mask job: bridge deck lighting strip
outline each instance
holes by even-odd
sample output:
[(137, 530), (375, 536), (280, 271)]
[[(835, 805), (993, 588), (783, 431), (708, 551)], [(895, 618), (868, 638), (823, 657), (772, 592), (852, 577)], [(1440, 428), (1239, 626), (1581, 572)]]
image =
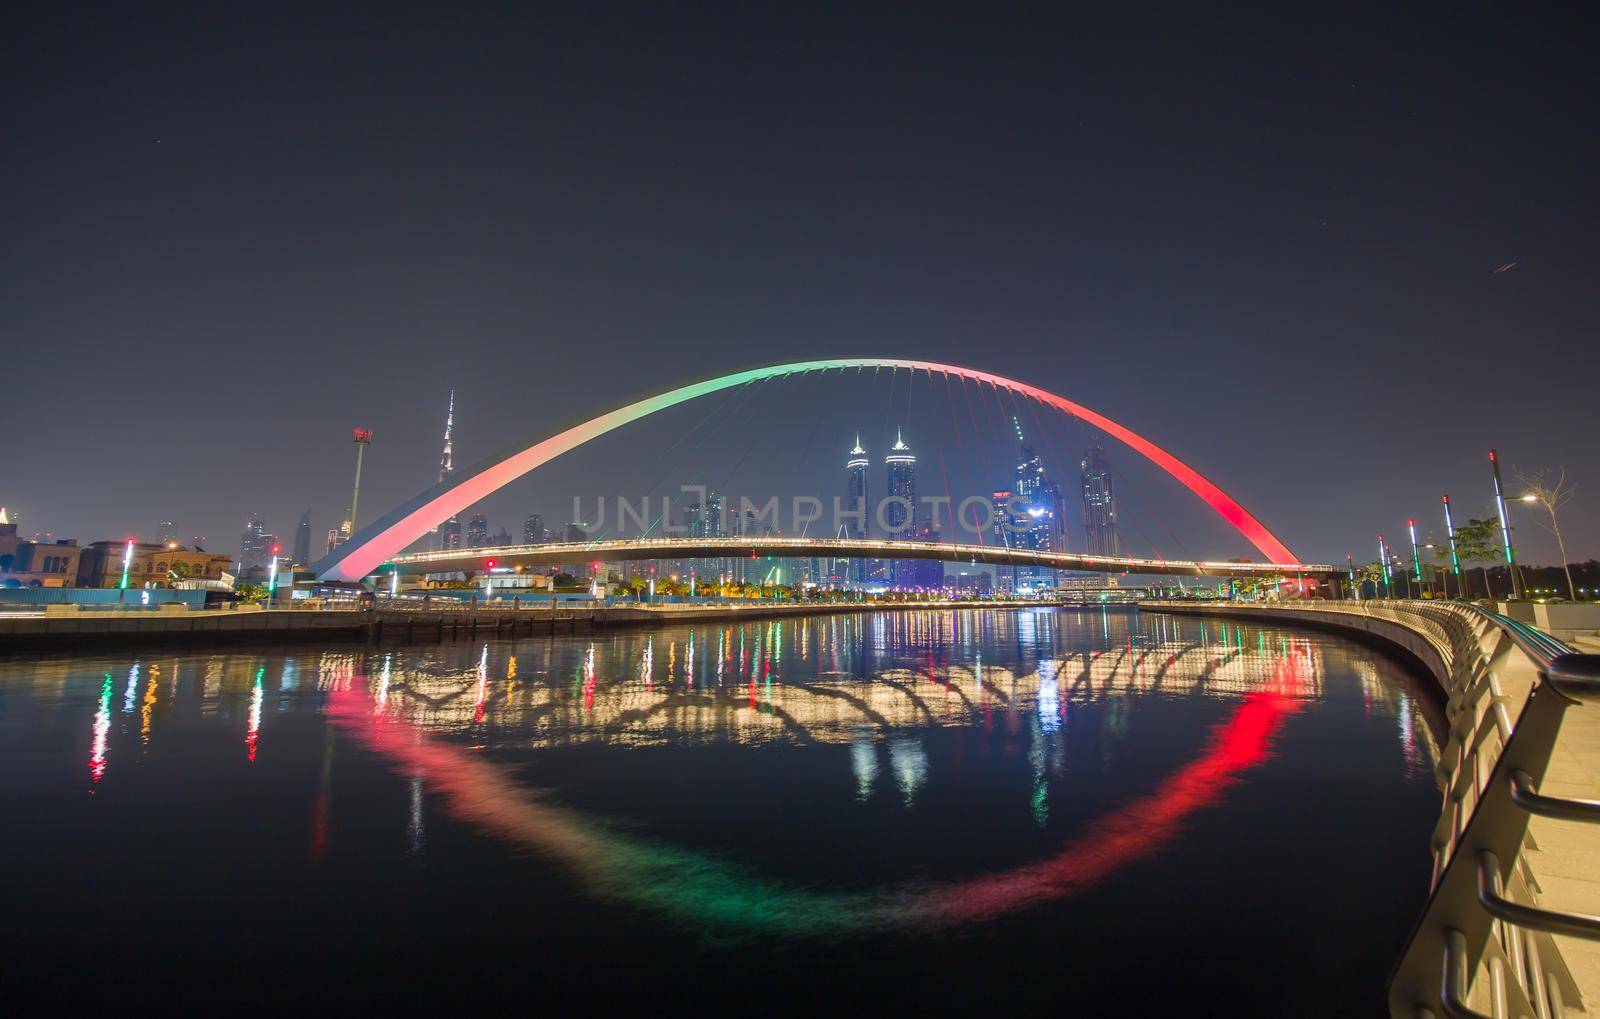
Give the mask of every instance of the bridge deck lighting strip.
[(950, 543), (930, 543), (876, 539), (753, 537), (728, 536), (713, 538), (648, 538), (449, 549), (398, 555), (391, 560), (397, 565), (424, 568), (432, 564), (460, 564), (534, 556), (551, 559), (604, 557), (612, 553), (645, 551), (657, 554), (637, 558), (714, 557), (738, 551), (763, 552), (798, 558), (854, 552), (877, 554), (915, 554), (926, 559), (932, 551), (953, 561), (1019, 561), (1068, 569), (1090, 566), (1155, 574), (1177, 569), (1217, 572), (1278, 574), (1287, 570), (1315, 574), (1333, 574), (1337, 568), (1328, 564), (1276, 563), (1174, 560), (1047, 552), (1006, 547)]
[(1109, 418), (1046, 390), (998, 375), (960, 366), (920, 360), (883, 358), (846, 358), (801, 361), (743, 370), (692, 383), (623, 406), (549, 436), (537, 436), (518, 442), (437, 484), (373, 521), (313, 567), (321, 579), (357, 580), (369, 574), (442, 521), (461, 512), (520, 476), (599, 436), (644, 417), (695, 398), (769, 378), (839, 369), (872, 367), (934, 372), (994, 386), (1031, 398), (1087, 422), (1145, 456), (1190, 489), (1233, 526), (1270, 561), (1286, 568), (1296, 565), (1294, 553), (1253, 516), (1208, 479), (1159, 446)]

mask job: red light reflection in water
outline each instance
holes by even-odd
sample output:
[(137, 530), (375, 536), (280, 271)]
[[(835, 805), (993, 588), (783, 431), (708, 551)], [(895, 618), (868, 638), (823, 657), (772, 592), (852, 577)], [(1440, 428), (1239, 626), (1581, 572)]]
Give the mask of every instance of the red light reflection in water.
[(1302, 658), (1292, 655), (1279, 661), (1274, 684), (1244, 697), (1230, 717), (1214, 729), (1200, 756), (1166, 778), (1155, 790), (1089, 822), (1082, 833), (1044, 861), (959, 882), (833, 894), (799, 889), (711, 863), (686, 850), (633, 839), (572, 810), (547, 803), (511, 778), (510, 772), (455, 745), (435, 741), (407, 722), (373, 715), (369, 698), (339, 691), (329, 696), (328, 716), (338, 728), (394, 762), (404, 774), (426, 773), (448, 812), (496, 837), (534, 848), (560, 860), (596, 892), (703, 919), (773, 933), (796, 935), (833, 934), (898, 926), (928, 927), (988, 920), (1016, 910), (1077, 894), (1135, 862), (1151, 857), (1179, 836), (1188, 816), (1214, 803), (1251, 768), (1271, 757), (1271, 743), (1285, 719), (1308, 703), (1299, 698)]

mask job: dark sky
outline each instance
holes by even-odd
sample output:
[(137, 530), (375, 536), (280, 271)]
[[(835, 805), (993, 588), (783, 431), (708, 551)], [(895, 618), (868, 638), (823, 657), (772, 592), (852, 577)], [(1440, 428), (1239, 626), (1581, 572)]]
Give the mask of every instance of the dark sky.
[[(516, 10), (285, 8), (143, 7), (71, 15), (36, 7), (7, 25), (0, 326), (6, 369), (0, 502), (34, 528), (81, 538), (152, 536), (160, 518), (233, 551), (247, 513), (259, 512), (286, 539), (304, 508), (320, 535), (348, 505), (351, 424), (372, 426), (363, 519), (432, 483), (447, 390), (457, 388), (460, 462), (644, 392), (734, 367), (811, 356), (894, 355), (967, 363), (1059, 391), (1134, 427), (1207, 472), (1310, 561), (1370, 555), (1376, 532), (1399, 535), (1409, 514), (1431, 526), (1444, 490), (1467, 516), (1488, 511), (1487, 447), (1524, 472), (1565, 466), (1580, 488), (1564, 520), (1574, 558), (1600, 556), (1600, 464), (1596, 404), (1597, 125), (1590, 26), (1539, 11), (1317, 9), (1313, 15), (1063, 11), (1050, 18), (879, 14), (656, 12), (557, 16)], [(740, 440), (684, 453), (689, 474), (723, 454), (749, 465), (730, 487), (755, 492), (837, 488), (841, 452), (859, 426), (879, 453), (895, 420), (917, 422), (922, 451), (947, 444), (935, 402), (888, 410), (884, 395), (842, 398), (818, 389), (780, 413), (781, 400), (719, 430)], [(493, 527), (519, 532), (526, 510), (564, 521), (574, 492), (643, 491), (659, 472), (667, 420), (510, 488), (486, 505)], [(1199, 555), (1246, 552), (1189, 494), (1128, 464), (1129, 487)], [(1522, 513), (1524, 557), (1553, 560), (1553, 544)]]

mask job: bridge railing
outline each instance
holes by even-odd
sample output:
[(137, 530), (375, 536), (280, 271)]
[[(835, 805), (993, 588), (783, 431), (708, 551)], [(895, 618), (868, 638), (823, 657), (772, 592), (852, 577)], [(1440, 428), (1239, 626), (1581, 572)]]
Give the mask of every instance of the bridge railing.
[(1582, 1008), (1582, 995), (1554, 937), (1560, 935), (1600, 940), (1600, 918), (1541, 905), (1539, 885), (1527, 852), (1535, 847), (1528, 825), (1536, 815), (1592, 826), (1581, 839), (1584, 858), (1600, 861), (1600, 801), (1563, 799), (1539, 792), (1567, 709), (1580, 706), (1600, 711), (1600, 656), (1572, 654), (1564, 644), (1530, 626), (1466, 602), (1309, 600), (1256, 606), (1261, 610), (1352, 615), (1394, 623), (1425, 639), (1444, 663), (1449, 732), (1436, 769), (1443, 801), (1431, 842), (1433, 861), (1429, 900), (1388, 983), (1389, 1007), (1395, 1019), (1427, 1019), (1471, 1017), (1561, 1019), (1570, 1007)]
[[(1368, 604), (1368, 614), (1413, 615), (1448, 641), (1450, 674), (1447, 709), (1451, 729), (1437, 769), (1444, 801), (1431, 843), (1434, 858), (1430, 899), (1390, 980), (1390, 1011), (1397, 1017), (1529, 1016), (1558, 1019), (1583, 997), (1552, 934), (1600, 939), (1600, 918), (1541, 906), (1540, 887), (1527, 853), (1536, 846), (1528, 828), (1534, 815), (1600, 825), (1600, 803), (1556, 798), (1539, 793), (1567, 709), (1600, 704), (1600, 656), (1575, 655), (1544, 634), (1472, 605)], [(1534, 665), (1538, 675), (1524, 694), (1502, 681), (1520, 662)], [(1600, 860), (1599, 826), (1584, 838), (1594, 859)]]

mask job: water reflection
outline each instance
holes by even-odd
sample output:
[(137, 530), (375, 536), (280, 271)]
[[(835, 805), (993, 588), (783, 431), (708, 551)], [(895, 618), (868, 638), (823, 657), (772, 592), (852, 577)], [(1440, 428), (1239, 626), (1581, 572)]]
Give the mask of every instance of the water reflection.
[[(118, 785), (108, 768), (124, 738), (139, 749), (116, 774), (136, 768), (135, 758), (159, 750), (175, 706), (188, 701), (184, 717), (223, 721), (234, 755), (243, 729), (246, 764), (264, 768), (292, 752), (274, 718), (265, 752), (263, 719), (285, 712), (325, 720), (307, 790), (311, 859), (333, 853), (335, 758), (352, 751), (375, 756), (391, 770), (403, 812), (390, 829), (405, 855), (425, 865), (430, 813), (558, 862), (590, 893), (714, 927), (797, 936), (972, 922), (1074, 894), (1160, 852), (1252, 770), (1270, 760), (1287, 721), (1327, 697), (1326, 641), (1286, 632), (1107, 613), (928, 611), (465, 645), (321, 649), (276, 656), (222, 654), (147, 664), (144, 660), (11, 662), (0, 671), (9, 687), (24, 683), (36, 701), (82, 704), (73, 740), (89, 729), (89, 791), (105, 796)], [(928, 811), (961, 782), (992, 785), (1049, 849), (1033, 861), (949, 880), (833, 892), (764, 876), (759, 867), (720, 850), (619, 828), (604, 812), (558, 803), (541, 793), (545, 755), (586, 749), (620, 765), (632, 750), (689, 754), (704, 748), (753, 753), (792, 747), (809, 779), (836, 769), (842, 784), (814, 781), (815, 797), (837, 796), (838, 809)], [(1365, 715), (1388, 718), (1408, 775), (1430, 776), (1436, 747), (1415, 698), (1365, 657), (1342, 658), (1341, 691), (1352, 684)], [(1161, 772), (1124, 779), (1146, 708), (1165, 704), (1193, 722), (1194, 734), (1144, 733), (1183, 749)], [(91, 676), (104, 678), (93, 700), (69, 701), (69, 690)], [(1104, 802), (1083, 796), (1088, 783), (1109, 783), (1116, 794)], [(113, 709), (117, 675), (124, 675), (121, 730)]]

